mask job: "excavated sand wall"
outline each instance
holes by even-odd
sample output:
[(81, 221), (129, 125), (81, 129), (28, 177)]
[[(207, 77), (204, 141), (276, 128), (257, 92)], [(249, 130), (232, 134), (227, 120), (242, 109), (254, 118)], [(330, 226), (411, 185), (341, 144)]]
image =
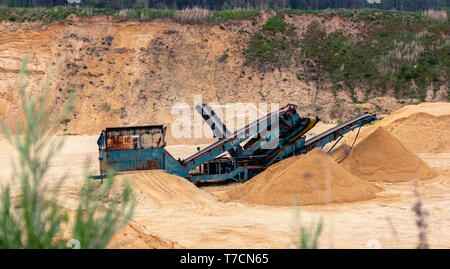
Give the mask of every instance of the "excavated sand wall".
[[(169, 143), (197, 143), (202, 141), (171, 137), (170, 127), (176, 117), (170, 114), (173, 105), (182, 103), (193, 107), (193, 95), (202, 95), (203, 102), (224, 104), (241, 102), (295, 104), (299, 105), (302, 115), (317, 115), (326, 120), (337, 120), (330, 117), (332, 110), (344, 121), (362, 110), (376, 111), (375, 103), (383, 110), (391, 111), (400, 107), (400, 103), (392, 97), (378, 97), (372, 103), (354, 104), (348, 91), (340, 91), (334, 96), (331, 85), (317, 85), (315, 81), (304, 81), (296, 76), (302, 69), (296, 61), (292, 66), (268, 72), (262, 72), (250, 66), (246, 66), (244, 52), (252, 36), (258, 31), (268, 18), (267, 14), (257, 18), (224, 22), (219, 25), (211, 24), (194, 25), (182, 24), (166, 19), (144, 22), (129, 20), (114, 20), (107, 17), (77, 18), (73, 16), (64, 21), (52, 24), (41, 29), (23, 29), (0, 24), (0, 119), (10, 126), (22, 120), (17, 91), (17, 77), (24, 55), (30, 55), (27, 77), (27, 91), (36, 95), (51, 82), (49, 89), (49, 105), (54, 113), (60, 113), (64, 110), (69, 94), (74, 93), (73, 110), (61, 127), (61, 131), (82, 134), (97, 134), (105, 127), (128, 125), (163, 124), (169, 127), (168, 138)], [(305, 14), (289, 16), (289, 22), (296, 26), (299, 40), (312, 22), (319, 22), (328, 33), (342, 32), (351, 36), (367, 28), (364, 22), (356, 22), (335, 15), (330, 18)]]

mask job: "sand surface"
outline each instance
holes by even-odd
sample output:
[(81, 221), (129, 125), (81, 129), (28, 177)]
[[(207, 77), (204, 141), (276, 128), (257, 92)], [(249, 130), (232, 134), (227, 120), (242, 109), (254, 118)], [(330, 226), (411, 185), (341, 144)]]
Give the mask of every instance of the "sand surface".
[(128, 248), (137, 249), (168, 249), (181, 248), (183, 247), (177, 244), (177, 243), (164, 240), (156, 236), (152, 235), (145, 231), (145, 227), (131, 220), (129, 223), (113, 236), (112, 240), (109, 243), (108, 248), (115, 249), (124, 249)]
[[(138, 204), (133, 221), (145, 228), (145, 232), (166, 242), (173, 242), (185, 248), (287, 248), (294, 247), (293, 239), (296, 234), (296, 217), (295, 208), (288, 206), (268, 206), (234, 202), (224, 202), (213, 195), (236, 186), (220, 186), (197, 189), (193, 184), (165, 175), (162, 171), (129, 173), (125, 176), (138, 185)], [(377, 193), (375, 198), (367, 201), (321, 205), (301, 206), (302, 221), (307, 223), (313, 218), (323, 217), (324, 223), (324, 231), (319, 243), (321, 248), (367, 248), (372, 239), (378, 240), (382, 248), (412, 248), (416, 246), (418, 233), (415, 224), (415, 217), (411, 209), (416, 200), (413, 193), (414, 183), (410, 182), (375, 183), (384, 190)], [(419, 155), (426, 163), (438, 171), (440, 175), (432, 179), (420, 182), (419, 189), (426, 209), (429, 213), (427, 220), (429, 227), (428, 235), (430, 246), (434, 248), (450, 248), (450, 153), (428, 153)], [(47, 178), (47, 182), (53, 182), (58, 175), (68, 174), (64, 185), (62, 203), (65, 207), (72, 208), (76, 205), (78, 188), (83, 181), (82, 177), (86, 157), (97, 158), (96, 136), (69, 136), (65, 147), (55, 158), (51, 166), (52, 176)], [(0, 169), (2, 173), (0, 177), (3, 184), (9, 181), (12, 166), (9, 157), (15, 155), (3, 137), (0, 141)], [(183, 145), (171, 146), (181, 152), (184, 147), (187, 156), (192, 149)], [(91, 169), (98, 169), (98, 163), (92, 160)], [(126, 244), (117, 247), (130, 247)]]
[[(296, 209), (292, 206), (272, 206), (243, 202), (227, 202), (220, 198), (225, 192), (240, 188), (240, 184), (199, 188), (184, 179), (166, 174), (162, 171), (127, 172), (119, 177), (130, 180), (133, 184), (137, 199), (137, 207), (132, 222), (119, 233), (110, 247), (127, 248), (131, 247), (160, 248), (182, 247), (189, 248), (288, 248), (295, 247), (299, 221)], [(376, 192), (373, 199), (351, 202), (300, 206), (301, 220), (305, 225), (321, 216), (324, 222), (324, 230), (319, 242), (321, 248), (365, 248), (377, 246), (384, 248), (416, 248), (418, 240), (418, 233), (415, 214), (411, 209), (417, 200), (413, 192), (415, 185), (414, 180), (384, 182), (376, 180), (373, 184), (382, 190)], [(434, 178), (418, 181), (418, 186), (424, 207), (428, 214), (426, 221), (428, 225), (428, 242), (431, 248), (450, 248), (450, 151), (446, 150), (437, 152), (432, 146), (428, 152), (417, 152), (405, 145), (438, 174)], [(70, 210), (76, 209), (79, 187), (83, 182), (83, 174), (86, 169), (98, 170), (97, 136), (66, 136), (66, 142), (62, 151), (55, 156), (45, 182), (52, 185), (62, 176), (66, 175), (59, 203)], [(16, 154), (4, 137), (0, 137), (0, 186), (10, 183), (15, 185), (11, 178)], [(174, 156), (188, 156), (196, 151), (196, 145), (172, 145), (167, 148)], [(427, 134), (419, 134), (416, 142), (423, 142), (421, 135)], [(403, 145), (405, 140), (395, 136)], [(86, 159), (91, 159), (90, 163), (86, 166)], [(362, 136), (361, 142), (370, 134)]]

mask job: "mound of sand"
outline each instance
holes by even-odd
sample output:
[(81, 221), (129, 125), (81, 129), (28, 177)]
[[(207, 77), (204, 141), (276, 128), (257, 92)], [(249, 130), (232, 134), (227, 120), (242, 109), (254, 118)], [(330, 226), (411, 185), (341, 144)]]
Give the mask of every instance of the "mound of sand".
[(273, 165), (263, 172), (247, 182), (239, 186), (224, 193), (222, 198), (228, 200), (236, 200), (267, 205), (283, 205), (288, 206), (293, 204), (295, 198), (299, 205), (303, 205), (324, 204), (334, 202), (350, 202), (366, 200), (375, 198), (375, 192), (379, 189), (373, 185), (353, 175), (340, 166), (329, 156), (317, 148), (304, 155), (289, 158)]
[(440, 116), (433, 116), (432, 114), (422, 113), (416, 113), (404, 118), (399, 119), (386, 126), (386, 130), (392, 133), (396, 137), (409, 149), (416, 153), (437, 153), (450, 152), (450, 115)]
[(194, 208), (200, 206), (207, 207), (217, 200), (215, 197), (208, 193), (199, 189), (195, 185), (183, 178), (175, 175), (169, 174), (162, 170), (151, 170), (147, 171), (141, 171), (125, 173), (118, 176), (119, 180), (129, 180), (132, 185), (133, 192), (136, 196), (137, 210), (143, 209), (178, 208)]
[(109, 244), (108, 243), (108, 248), (117, 249), (166, 249), (183, 248), (179, 244), (165, 240), (153, 235), (146, 233), (144, 227), (143, 227), (135, 222), (131, 221), (117, 233), (113, 236)]
[[(389, 132), (397, 138), (402, 144), (415, 153), (437, 153), (450, 152), (450, 103), (422, 103), (418, 105), (410, 105), (403, 107), (382, 119), (371, 126), (362, 130), (355, 144), (357, 144), (380, 127), (384, 127)], [(354, 133), (348, 136), (347, 141), (352, 144), (356, 133)]]
[[(370, 181), (398, 182), (403, 181), (408, 181), (416, 178), (425, 179), (429, 179), (437, 176), (437, 173), (422, 160), (405, 147), (401, 142), (382, 127), (378, 127), (375, 131), (370, 134), (353, 148), (346, 158), (342, 161), (341, 165), (353, 174), (363, 179)], [(332, 154), (340, 160), (348, 149), (346, 146), (336, 149), (336, 153)]]
[(346, 144), (343, 144), (335, 148), (330, 152), (328, 153), (333, 159), (339, 163), (340, 161), (345, 159), (346, 157), (346, 155), (350, 154), (351, 150), (351, 148), (350, 146)]

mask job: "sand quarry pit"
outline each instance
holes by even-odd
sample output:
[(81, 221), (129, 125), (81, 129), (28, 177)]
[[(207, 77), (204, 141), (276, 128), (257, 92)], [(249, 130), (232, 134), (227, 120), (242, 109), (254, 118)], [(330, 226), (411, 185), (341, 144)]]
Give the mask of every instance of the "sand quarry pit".
[[(414, 194), (415, 182), (409, 177), (386, 180), (379, 180), (383, 174), (377, 171), (375, 180), (367, 179), (367, 167), (363, 166), (361, 174), (334, 161), (334, 156), (329, 157), (317, 150), (306, 155), (288, 159), (274, 165), (262, 174), (243, 184), (236, 183), (231, 185), (198, 187), (182, 178), (158, 170), (124, 173), (118, 178), (131, 180), (138, 204), (133, 219), (124, 229), (117, 233), (109, 248), (292, 248), (296, 246), (294, 240), (298, 235), (297, 211), (292, 205), (292, 193), (303, 193), (297, 198), (301, 209), (302, 223), (306, 225), (320, 217), (324, 220), (324, 229), (319, 241), (319, 248), (370, 248), (372, 240), (377, 240), (382, 248), (416, 248), (418, 239), (415, 214), (411, 209), (418, 200)], [(401, 156), (409, 156), (418, 162), (423, 161), (424, 180), (418, 181), (418, 188), (424, 208), (428, 213), (426, 220), (428, 225), (427, 234), (428, 242), (431, 248), (450, 248), (450, 150), (436, 151), (435, 146), (423, 147), (418, 153), (399, 137), (400, 132), (394, 128), (392, 133), (384, 124), (386, 118), (363, 130), (352, 151), (364, 154), (361, 158), (376, 158), (371, 152), (378, 150), (388, 158), (391, 153), (374, 142), (383, 137), (384, 144), (388, 137), (392, 148), (398, 143), (389, 136), (393, 136), (408, 150), (403, 150)], [(61, 192), (61, 205), (73, 210), (78, 198), (77, 193), (82, 183), (86, 157), (94, 160), (98, 159), (97, 135), (66, 136), (67, 141), (61, 152), (57, 154), (52, 162), (47, 182), (54, 182), (61, 175), (68, 175)], [(0, 137), (0, 185), (9, 181), (13, 166), (9, 159), (16, 156), (4, 137)], [(243, 201), (224, 199), (224, 195), (245, 189), (249, 184), (269, 193), (266, 197), (253, 196), (255, 200)], [(181, 144), (167, 146), (167, 150), (177, 156), (187, 156), (196, 151), (196, 145)], [(260, 203), (257, 199), (270, 198), (284, 191), (288, 192), (282, 203)], [(356, 162), (357, 153), (348, 155), (346, 162)], [(90, 168), (98, 172), (98, 161), (91, 161)], [(417, 139), (417, 143), (425, 143), (421, 137), (428, 135), (422, 132)], [(374, 129), (366, 135), (362, 133), (376, 126), (386, 129)], [(298, 186), (288, 180), (306, 181)], [(442, 104), (436, 104), (433, 110), (443, 112), (437, 108)], [(410, 119), (402, 114), (404, 123)], [(272, 186), (274, 193), (270, 194), (268, 186)], [(445, 133), (448, 129), (432, 131)], [(423, 104), (416, 109), (423, 112)], [(386, 175), (396, 171), (385, 170)], [(439, 137), (432, 132), (430, 136)], [(408, 107), (412, 112), (415, 107)], [(329, 176), (331, 180), (323, 180)], [(432, 109), (427, 105), (428, 112)]]

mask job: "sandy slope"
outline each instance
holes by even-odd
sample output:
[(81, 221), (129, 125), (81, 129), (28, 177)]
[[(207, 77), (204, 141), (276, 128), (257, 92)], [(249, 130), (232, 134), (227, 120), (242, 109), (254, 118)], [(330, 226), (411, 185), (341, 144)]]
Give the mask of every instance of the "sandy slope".
[(150, 234), (145, 231), (145, 227), (142, 226), (131, 220), (127, 225), (114, 235), (107, 248), (118, 249), (123, 249), (127, 248), (138, 249), (164, 249), (183, 248), (179, 244), (162, 239), (156, 236)]

